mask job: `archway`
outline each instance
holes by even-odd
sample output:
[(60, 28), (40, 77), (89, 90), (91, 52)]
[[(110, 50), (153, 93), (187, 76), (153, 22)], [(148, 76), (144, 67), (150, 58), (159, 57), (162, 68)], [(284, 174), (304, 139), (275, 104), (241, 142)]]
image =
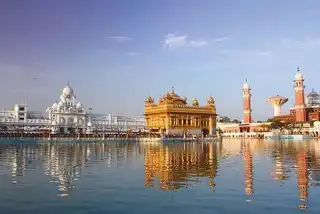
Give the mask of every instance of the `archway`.
[(78, 119), (78, 123), (81, 127), (84, 123), (83, 122), (83, 119), (81, 118)]
[(65, 125), (66, 123), (66, 121), (64, 117), (61, 117), (59, 122), (61, 125)]
[(209, 134), (209, 130), (206, 128), (204, 128), (201, 130), (204, 136), (207, 136)]

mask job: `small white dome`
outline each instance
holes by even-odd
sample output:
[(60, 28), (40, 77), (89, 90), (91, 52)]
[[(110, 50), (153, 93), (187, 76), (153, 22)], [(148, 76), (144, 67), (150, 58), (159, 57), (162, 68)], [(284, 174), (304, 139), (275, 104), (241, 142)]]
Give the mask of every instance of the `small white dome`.
[(61, 106), (63, 106), (63, 102), (61, 100), (58, 104), (59, 108)]
[(243, 86), (243, 89), (249, 89), (250, 88), (248, 83), (246, 82), (248, 81), (246, 81)]
[(303, 80), (303, 76), (301, 72), (298, 71), (295, 76), (295, 80)]
[(93, 125), (91, 124), (93, 123), (89, 122), (88, 121), (87, 126), (91, 127)]
[(68, 82), (68, 85), (63, 89), (62, 94), (64, 97), (69, 99), (73, 97), (73, 90), (70, 86)]
[(58, 103), (55, 102), (52, 106), (52, 109), (54, 109), (58, 108)]
[(76, 108), (81, 108), (82, 106), (82, 104), (80, 102), (76, 104)]

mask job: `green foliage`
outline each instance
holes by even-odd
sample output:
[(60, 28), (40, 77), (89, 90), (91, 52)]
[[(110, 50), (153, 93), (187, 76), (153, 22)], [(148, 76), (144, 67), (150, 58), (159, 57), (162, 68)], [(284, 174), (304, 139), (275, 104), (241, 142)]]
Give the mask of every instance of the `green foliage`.
[(235, 119), (231, 121), (233, 122), (231, 123), (241, 123), (239, 120)]
[(268, 120), (270, 123), (271, 121), (270, 128), (275, 129), (281, 129), (286, 127), (286, 124), (282, 122), (279, 120), (270, 119), (272, 120), (270, 121)]

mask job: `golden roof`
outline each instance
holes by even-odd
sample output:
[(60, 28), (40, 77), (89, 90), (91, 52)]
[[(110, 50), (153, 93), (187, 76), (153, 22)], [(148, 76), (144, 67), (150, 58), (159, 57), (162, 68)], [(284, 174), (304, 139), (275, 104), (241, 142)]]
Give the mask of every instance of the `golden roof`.
[[(172, 104), (183, 105), (187, 105), (187, 98), (186, 96), (182, 97), (175, 93), (174, 88), (173, 86), (171, 92), (167, 92), (162, 95), (162, 96), (160, 95), (158, 104)], [(145, 99), (145, 103), (146, 105), (155, 104), (154, 99), (150, 96), (149, 96)], [(207, 106), (213, 106), (215, 105), (215, 101), (213, 97), (211, 95), (207, 100)], [(199, 101), (195, 98), (192, 102), (190, 106), (198, 107), (200, 106)]]
[(199, 103), (197, 99), (195, 98), (193, 101), (192, 105), (195, 106), (199, 106)]
[(153, 104), (154, 103), (154, 99), (150, 96), (149, 96), (145, 99), (145, 103), (148, 104)]
[(215, 103), (215, 101), (213, 97), (211, 95), (207, 100), (207, 105), (214, 105)]

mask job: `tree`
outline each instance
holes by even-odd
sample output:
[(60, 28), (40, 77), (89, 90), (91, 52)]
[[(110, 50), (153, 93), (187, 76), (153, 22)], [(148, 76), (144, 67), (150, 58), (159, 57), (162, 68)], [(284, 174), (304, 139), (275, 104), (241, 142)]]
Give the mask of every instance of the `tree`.
[(286, 127), (286, 124), (282, 122), (279, 120), (272, 120), (270, 126), (272, 129), (280, 129)]
[(231, 122), (231, 119), (228, 117), (223, 117), (222, 120), (222, 122), (229, 123)]
[(232, 120), (232, 123), (240, 123), (240, 121), (236, 119)]

